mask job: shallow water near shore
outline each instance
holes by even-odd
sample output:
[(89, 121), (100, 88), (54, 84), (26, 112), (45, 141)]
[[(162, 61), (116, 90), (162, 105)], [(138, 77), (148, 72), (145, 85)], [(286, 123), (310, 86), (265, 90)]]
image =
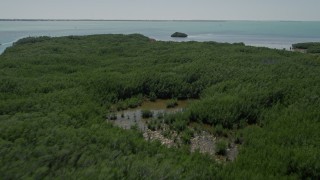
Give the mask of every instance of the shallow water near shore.
[(183, 111), (194, 100), (178, 100), (178, 104), (176, 107), (172, 108), (167, 108), (167, 102), (170, 100), (156, 100), (155, 102), (147, 101), (143, 102), (142, 105), (136, 108), (119, 111), (116, 114), (116, 120), (110, 120), (108, 121), (112, 121), (115, 125), (125, 129), (129, 129), (133, 126), (137, 126), (140, 130), (145, 131), (147, 130), (147, 119), (142, 118), (142, 111), (144, 110), (148, 110), (152, 112), (153, 116), (152, 118), (157, 118), (162, 116), (165, 114), (170, 114)]
[[(138, 33), (157, 40), (168, 41), (210, 41), (234, 43), (237, 42), (243, 42), (247, 45), (258, 46), (281, 49), (289, 49), (292, 44), (301, 42), (320, 41), (320, 22), (274, 21), (0, 21), (0, 50), (0, 54), (15, 41), (24, 37), (33, 36), (54, 36), (82, 35), (103, 34), (127, 34)], [(180, 31), (189, 34), (188, 38), (171, 38), (170, 35), (176, 31)]]

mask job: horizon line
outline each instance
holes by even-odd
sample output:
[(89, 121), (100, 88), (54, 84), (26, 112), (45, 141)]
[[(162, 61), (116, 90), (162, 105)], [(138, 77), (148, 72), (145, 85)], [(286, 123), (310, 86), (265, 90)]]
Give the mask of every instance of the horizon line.
[(38, 18), (40, 19), (32, 18), (26, 18), (28, 19), (20, 18), (2, 18), (4, 19), (0, 19), (0, 21), (198, 21), (217, 22), (236, 21), (253, 21), (266, 22), (270, 21), (279, 22), (320, 22), (320, 20), (230, 20), (217, 20), (211, 19), (213, 20), (205, 19), (171, 19), (173, 20), (165, 19), (71, 19), (44, 19)]

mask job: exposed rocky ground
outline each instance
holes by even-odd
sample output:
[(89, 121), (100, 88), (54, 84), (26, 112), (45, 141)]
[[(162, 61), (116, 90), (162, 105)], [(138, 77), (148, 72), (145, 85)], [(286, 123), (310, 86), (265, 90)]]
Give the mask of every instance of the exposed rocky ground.
[[(189, 144), (191, 153), (197, 151), (204, 154), (208, 154), (212, 156), (216, 159), (220, 161), (234, 161), (238, 154), (238, 146), (234, 143), (230, 143), (226, 151), (226, 156), (216, 156), (216, 143), (219, 138), (210, 133), (206, 131), (200, 131), (202, 132), (195, 133), (191, 139)], [(135, 124), (129, 123), (131, 124), (125, 123), (121, 118), (120, 122), (114, 121), (109, 121), (120, 127), (125, 129), (129, 129), (130, 127), (135, 125), (143, 134), (144, 139), (148, 141), (159, 141), (161, 144), (170, 148), (175, 147), (175, 148), (183, 145), (180, 135), (176, 131), (171, 131), (167, 125), (163, 124), (160, 129), (154, 131), (148, 128), (144, 121), (138, 121), (140, 122)], [(170, 134), (165, 136), (165, 133), (169, 130)]]
[(219, 137), (204, 129), (196, 131), (194, 128), (190, 127), (189, 128), (193, 134), (187, 140), (181, 136), (184, 136), (173, 130), (159, 118), (159, 114), (171, 113), (180, 112), (184, 109), (180, 106), (168, 109), (162, 104), (166, 104), (163, 102), (159, 106), (159, 100), (157, 105), (156, 103), (149, 102), (148, 106), (155, 106), (154, 109), (150, 109), (150, 112), (153, 114), (154, 118), (158, 118), (160, 123), (158, 127), (152, 129), (148, 128), (148, 124), (150, 123), (151, 119), (146, 119), (142, 117), (142, 108), (138, 108), (130, 109), (118, 112), (113, 114), (113, 121), (111, 117), (107, 117), (108, 121), (112, 122), (115, 125), (122, 128), (127, 129), (134, 127), (141, 131), (145, 140), (150, 141), (159, 141), (163, 145), (171, 148), (174, 147), (176, 148), (181, 146), (188, 145), (191, 152), (199, 151), (199, 152), (204, 154), (208, 154), (212, 156), (216, 159), (220, 161), (233, 161), (236, 159), (238, 152), (238, 148), (236, 144), (232, 142), (228, 144), (225, 151), (225, 155), (217, 155), (217, 150), (216, 143), (221, 140), (226, 138)]
[(205, 131), (203, 131), (199, 134), (197, 134), (191, 139), (190, 148), (191, 152), (193, 152), (197, 150), (199, 150), (200, 153), (207, 153), (211, 155), (214, 155), (215, 153), (215, 145), (216, 137)]

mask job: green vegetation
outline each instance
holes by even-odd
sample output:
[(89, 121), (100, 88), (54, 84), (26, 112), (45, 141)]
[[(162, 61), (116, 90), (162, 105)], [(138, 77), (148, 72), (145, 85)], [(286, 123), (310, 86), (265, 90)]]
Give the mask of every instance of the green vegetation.
[(190, 144), (190, 141), (191, 139), (194, 135), (193, 131), (192, 131), (188, 129), (184, 131), (183, 130), (181, 137), (183, 143), (186, 144)]
[[(99, 35), (79, 37), (75, 36), (54, 38), (43, 37), (22, 39), (6, 50), (0, 57), (0, 177), (4, 179), (42, 179), (46, 178), (71, 179), (265, 179), (320, 179), (320, 59), (312, 55), (265, 48), (246, 47), (241, 44), (233, 44), (210, 42), (152, 42), (145, 36), (135, 35)], [(184, 148), (166, 148), (158, 142), (146, 142), (136, 128), (128, 130), (120, 129), (106, 122), (106, 116), (114, 112), (114, 108), (121, 109), (138, 106), (142, 99), (152, 97), (167, 99), (183, 99), (194, 98), (198, 99), (185, 111), (172, 115), (166, 115), (163, 120), (174, 130), (181, 134), (182, 139), (187, 145), (193, 134), (187, 127), (191, 124), (205, 124), (222, 136), (229, 131), (235, 131), (237, 135), (234, 141), (241, 145), (239, 155), (235, 161), (222, 164), (205, 155), (190, 152)], [(159, 119), (152, 119), (154, 128), (160, 127)], [(218, 151), (222, 155), (225, 144), (221, 142), (222, 151)]]
[(215, 135), (218, 136), (222, 136), (224, 133), (224, 129), (222, 125), (220, 124), (219, 124), (215, 126)]
[(307, 53), (320, 53), (320, 42), (309, 42), (305, 43), (300, 43), (294, 44), (292, 45), (293, 49), (299, 49), (306, 50)]
[(188, 37), (188, 35), (184, 33), (180, 32), (176, 32), (172, 34), (171, 37), (178, 37), (183, 38)]
[(178, 106), (178, 100), (176, 99), (171, 99), (167, 102), (166, 107), (169, 108), (173, 108), (177, 106)]
[(143, 101), (143, 97), (140, 95), (136, 96), (138, 97), (134, 97), (123, 100), (119, 100), (116, 104), (115, 107), (116, 105), (116, 110), (118, 111), (125, 110), (129, 108), (135, 108), (139, 106), (141, 106), (141, 105)]
[(148, 110), (143, 110), (141, 111), (142, 117), (143, 118), (149, 118), (153, 117), (153, 115), (152, 111)]
[(148, 129), (152, 130), (153, 131), (160, 129), (161, 125), (160, 121), (158, 120), (160, 119), (150, 119), (152, 120), (148, 121)]
[(153, 92), (152, 91), (149, 95), (149, 99), (151, 102), (155, 102), (157, 98), (156, 94)]
[(314, 53), (312, 54), (320, 53), (320, 42), (318, 46), (313, 46), (307, 49), (307, 53)]
[(216, 144), (216, 154), (221, 155), (226, 155), (228, 144), (225, 140), (219, 140)]

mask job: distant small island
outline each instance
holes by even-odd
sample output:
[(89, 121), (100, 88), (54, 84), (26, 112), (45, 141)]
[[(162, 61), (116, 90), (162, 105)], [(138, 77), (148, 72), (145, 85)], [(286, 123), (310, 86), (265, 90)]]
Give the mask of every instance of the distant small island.
[(179, 37), (183, 38), (188, 37), (188, 35), (184, 33), (178, 32), (176, 32), (172, 34), (171, 37)]

